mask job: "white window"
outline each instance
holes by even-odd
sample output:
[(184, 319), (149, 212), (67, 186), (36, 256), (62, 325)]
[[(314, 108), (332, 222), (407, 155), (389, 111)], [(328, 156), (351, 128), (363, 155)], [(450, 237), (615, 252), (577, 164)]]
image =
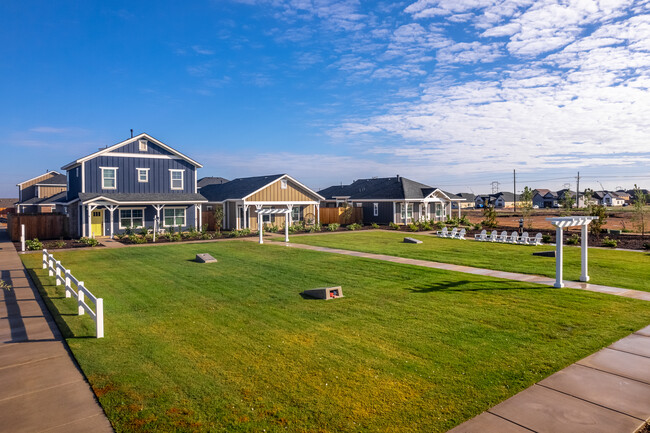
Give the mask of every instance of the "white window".
[(174, 190), (183, 190), (184, 188), (184, 170), (180, 170), (170, 169), (171, 189)]
[(100, 167), (102, 175), (102, 189), (116, 189), (117, 185), (117, 181), (116, 177), (118, 168), (114, 167)]
[(164, 208), (164, 218), (163, 225), (166, 227), (170, 227), (185, 226), (185, 208)]
[(287, 179), (282, 179), (281, 182), (281, 189), (287, 189)]
[(292, 213), (291, 215), (292, 221), (301, 221), (302, 219), (302, 208), (299, 206), (294, 206), (292, 209)]
[(413, 203), (408, 203), (406, 213), (407, 219), (412, 219), (413, 215)]
[(206, 211), (211, 211), (213, 210), (213, 206), (211, 205), (206, 205)]
[(262, 214), (262, 223), (264, 224), (268, 224), (272, 223), (272, 215), (270, 214)]
[(376, 216), (374, 217), (379, 216), (379, 207), (378, 203), (373, 203), (373, 215)]
[(146, 152), (148, 148), (147, 145), (147, 140), (142, 139), (140, 140), (139, 141), (139, 151), (141, 151)]
[(144, 210), (140, 208), (138, 209), (120, 209), (120, 218), (119, 223), (120, 229), (133, 228), (140, 228), (144, 226)]
[(142, 183), (146, 183), (148, 182), (148, 178), (149, 168), (136, 168), (138, 176), (138, 182)]

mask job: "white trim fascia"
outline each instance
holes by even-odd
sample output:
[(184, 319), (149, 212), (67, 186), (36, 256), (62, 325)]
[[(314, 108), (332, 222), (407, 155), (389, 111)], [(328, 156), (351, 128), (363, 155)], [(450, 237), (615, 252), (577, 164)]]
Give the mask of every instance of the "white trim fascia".
[(258, 205), (269, 205), (267, 206), (274, 205), (317, 205), (321, 202), (311, 201), (247, 201), (245, 200), (241, 202), (244, 204), (253, 206)]
[(34, 184), (34, 186), (53, 187), (58, 187), (67, 186), (67, 184), (47, 184), (37, 183), (39, 184)]
[[(159, 146), (189, 162), (198, 168), (202, 168), (203, 166), (180, 152), (152, 137), (145, 133), (143, 133), (106, 148), (85, 157), (80, 158), (62, 167), (64, 171), (78, 163), (81, 163), (90, 159), (103, 155), (132, 142), (145, 137)], [(139, 157), (143, 156), (140, 154), (135, 154)]]
[(451, 198), (441, 190), (437, 188), (435, 188), (432, 192), (425, 197), (425, 199), (426, 199), (435, 195), (433, 194), (439, 193), (441, 194), (446, 198), (450, 200), (451, 200)]
[(100, 156), (121, 157), (146, 158), (151, 159), (164, 159), (179, 160), (183, 160), (183, 158), (176, 156), (165, 155), (153, 154), (139, 154), (119, 152), (109, 152)]
[[(81, 203), (85, 205), (92, 203), (99, 200), (102, 200), (117, 204), (118, 205), (142, 205), (146, 206), (151, 205), (151, 206), (159, 204), (162, 205), (174, 204), (183, 205), (191, 205), (197, 203), (208, 203), (208, 200), (182, 201), (159, 201), (155, 200), (143, 201), (130, 201), (122, 202), (112, 199), (101, 196), (98, 196)], [(70, 204), (79, 199), (78, 198), (66, 204)]]
[(325, 198), (319, 194), (314, 191), (310, 188), (299, 182), (287, 174), (285, 174), (272, 181), (255, 191), (243, 197), (242, 200), (246, 200), (249, 197), (264, 189), (273, 184), (283, 179), (288, 179), (294, 182), (301, 187), (305, 189), (309, 192), (313, 194), (321, 200), (325, 200)]
[[(180, 190), (184, 190), (184, 183), (185, 177), (184, 175), (185, 169), (168, 169), (170, 174), (170, 189), (173, 190), (179, 191)], [(181, 177), (181, 187), (179, 188), (174, 188), (173, 183), (173, 173), (176, 172), (181, 172), (182, 176)]]
[(45, 176), (49, 174), (60, 174), (59, 172), (55, 171), (50, 171), (37, 176), (30, 179), (17, 184), (15, 185), (19, 187), (24, 184), (37, 179), (40, 177)]

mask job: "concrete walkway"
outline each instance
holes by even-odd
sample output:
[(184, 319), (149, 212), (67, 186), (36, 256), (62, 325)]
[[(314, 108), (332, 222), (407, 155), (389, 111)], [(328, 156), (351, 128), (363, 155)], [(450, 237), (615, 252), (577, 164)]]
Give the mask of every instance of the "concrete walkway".
[(0, 278), (13, 288), (0, 290), (0, 430), (13, 433), (24, 432), (113, 432), (112, 428), (84, 376), (78, 367), (38, 292), (27, 275), (14, 247), (8, 239), (6, 230), (0, 230)]
[[(508, 272), (458, 265), (415, 259), (386, 255), (323, 247), (292, 243), (284, 244), (289, 247), (365, 258), (424, 267), (465, 273), (539, 284), (551, 286), (555, 285), (555, 279), (541, 276)], [(650, 292), (626, 289), (564, 280), (565, 288), (570, 288), (614, 295), (650, 301)]]
[[(452, 429), (450, 433), (633, 433), (645, 425), (650, 416), (650, 330), (649, 326), (558, 372), (472, 419)], [(386, 261), (403, 264), (474, 274), (553, 286), (555, 279), (531, 275), (512, 273), (377, 254), (297, 244), (284, 244), (290, 247)], [(650, 293), (646, 292), (575, 282), (565, 282), (567, 287), (650, 301)]]

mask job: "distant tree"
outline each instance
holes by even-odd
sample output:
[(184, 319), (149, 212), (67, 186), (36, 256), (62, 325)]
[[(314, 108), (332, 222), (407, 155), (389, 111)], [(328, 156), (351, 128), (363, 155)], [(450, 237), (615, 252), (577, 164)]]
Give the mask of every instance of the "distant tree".
[(492, 228), (497, 226), (496, 217), (496, 211), (494, 207), (495, 206), (486, 206), (483, 211), (484, 220), (480, 223), (485, 227)]
[(215, 206), (214, 214), (215, 220), (215, 230), (220, 233), (222, 226), (224, 214), (224, 211), (222, 206)]
[(592, 201), (594, 193), (593, 189), (587, 188), (586, 188), (583, 194), (583, 202), (589, 211), (590, 211), (593, 204)]
[(566, 190), (563, 195), (559, 201), (561, 206), (563, 207), (564, 211), (563, 213), (568, 214), (576, 201), (569, 190)]
[(521, 204), (522, 214), (525, 222), (527, 222), (528, 229), (532, 229), (532, 220), (529, 218), (532, 212), (533, 206), (532, 198), (533, 200), (533, 190), (526, 186), (521, 196)]
[(634, 214), (635, 214), (634, 219), (636, 220), (637, 226), (642, 235), (642, 239), (646, 238), (645, 237), (645, 231), (647, 219), (647, 211), (645, 207), (646, 203), (648, 199), (648, 194), (644, 193), (635, 183), (634, 188), (634, 200), (633, 204)]
[(600, 236), (601, 230), (607, 220), (607, 215), (605, 206), (599, 205), (594, 205), (590, 208), (589, 215), (599, 217), (590, 223), (589, 228), (591, 233), (598, 237)]

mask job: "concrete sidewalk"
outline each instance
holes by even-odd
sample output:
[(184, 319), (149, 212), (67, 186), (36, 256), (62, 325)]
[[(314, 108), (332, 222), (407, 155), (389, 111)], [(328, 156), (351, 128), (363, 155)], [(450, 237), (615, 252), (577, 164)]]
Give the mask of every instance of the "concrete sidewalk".
[(13, 245), (8, 239), (6, 230), (0, 230), (0, 278), (13, 288), (0, 290), (0, 430), (14, 433), (23, 432), (113, 432), (112, 428), (84, 376), (78, 367), (38, 292), (28, 277)]

